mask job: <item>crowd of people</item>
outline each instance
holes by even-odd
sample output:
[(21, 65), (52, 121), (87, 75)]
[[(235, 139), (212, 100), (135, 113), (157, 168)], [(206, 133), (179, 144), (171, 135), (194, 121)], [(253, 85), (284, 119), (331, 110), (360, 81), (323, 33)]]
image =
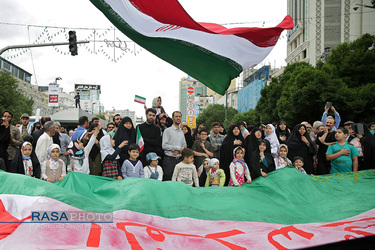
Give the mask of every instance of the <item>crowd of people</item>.
[[(341, 117), (334, 107), (325, 107), (321, 120), (311, 123), (303, 121), (290, 130), (286, 121), (270, 122), (265, 121), (259, 126), (252, 124), (247, 125), (245, 121), (230, 126), (227, 133), (220, 122), (212, 122), (210, 129), (201, 124), (192, 130), (182, 119), (181, 112), (175, 111), (169, 116), (161, 105), (161, 97), (156, 97), (151, 108), (145, 107), (146, 121), (136, 127), (130, 117), (122, 117), (118, 114), (113, 117), (113, 122), (108, 123), (107, 128), (103, 130), (100, 118), (94, 117), (90, 122), (87, 116), (80, 117), (77, 128), (70, 130), (46, 116), (42, 117), (40, 122), (31, 126), (27, 113), (21, 116), (19, 127), (11, 125), (14, 116), (11, 111), (3, 111), (0, 127), (0, 163), (1, 169), (9, 172), (23, 174), (51, 182), (62, 181), (69, 172), (77, 172), (122, 180), (130, 177), (149, 178), (161, 181), (179, 181), (191, 186), (240, 186), (245, 182), (249, 184), (256, 178), (266, 178), (270, 172), (286, 167), (292, 167), (305, 174), (331, 174), (369, 169), (375, 167), (375, 123), (366, 124), (347, 121), (341, 126)], [(335, 116), (329, 116), (330, 109)]]

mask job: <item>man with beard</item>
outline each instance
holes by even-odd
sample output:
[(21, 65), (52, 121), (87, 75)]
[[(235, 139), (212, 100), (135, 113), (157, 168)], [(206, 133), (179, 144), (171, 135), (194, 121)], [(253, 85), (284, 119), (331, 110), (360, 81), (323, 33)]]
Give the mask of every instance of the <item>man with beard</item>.
[(181, 119), (182, 121), (182, 116), (180, 111), (175, 111), (172, 115), (173, 125), (165, 130), (163, 134), (162, 141), (162, 149), (164, 150), (163, 171), (164, 172), (163, 179), (164, 181), (171, 180), (174, 171), (175, 165), (182, 161), (181, 156), (182, 150), (186, 147), (186, 143), (184, 133), (180, 127)]
[(122, 117), (121, 116), (120, 114), (116, 114), (113, 118), (113, 122), (115, 125), (114, 129), (108, 133), (113, 139), (114, 137), (114, 136), (121, 122)]
[(167, 127), (166, 128), (167, 119), (166, 115), (163, 113), (161, 114), (159, 114), (156, 119), (156, 124), (160, 130), (160, 135), (162, 136), (164, 131)]
[(140, 159), (142, 162), (143, 166), (146, 166), (146, 155), (151, 152), (152, 152), (156, 153), (160, 158), (162, 156), (161, 139), (160, 131), (159, 129), (154, 123), (156, 113), (156, 109), (148, 108), (146, 111), (146, 121), (138, 126), (137, 129), (139, 128), (141, 134), (144, 142), (144, 147), (142, 151), (141, 153), (140, 151)]
[(318, 162), (317, 167), (317, 173), (318, 175), (329, 174), (331, 166), (329, 161), (326, 158), (326, 153), (329, 145), (332, 145), (336, 143), (336, 139), (335, 137), (336, 131), (333, 130), (333, 129), (335, 125), (335, 120), (333, 117), (329, 116), (326, 120), (324, 130), (321, 132), (317, 134), (317, 138), (316, 142), (319, 147), (317, 155)]

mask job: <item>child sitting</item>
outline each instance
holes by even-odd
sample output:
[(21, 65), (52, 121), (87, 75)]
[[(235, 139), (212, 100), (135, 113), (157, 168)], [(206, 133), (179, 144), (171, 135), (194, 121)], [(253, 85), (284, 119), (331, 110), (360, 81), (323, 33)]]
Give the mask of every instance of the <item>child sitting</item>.
[(199, 183), (200, 187), (206, 186), (205, 185), (208, 174), (209, 169), (210, 171), (210, 164), (209, 166), (210, 160), (210, 158), (205, 158), (201, 166), (198, 168), (197, 173), (199, 179)]
[(251, 179), (249, 169), (247, 165), (244, 161), (244, 154), (245, 150), (241, 147), (240, 146), (235, 148), (233, 152), (234, 158), (232, 162), (229, 167), (230, 169), (230, 179), (228, 185), (229, 186), (235, 186), (237, 187), (242, 185), (245, 181), (245, 175), (247, 180), (246, 183), (250, 184), (251, 183)]
[(117, 148), (118, 149), (114, 150), (115, 143), (114, 139), (112, 139), (110, 135), (107, 134), (101, 138), (99, 142), (100, 144), (100, 148), (101, 158), (103, 165), (103, 169), (102, 176), (120, 180), (124, 179), (122, 177), (121, 168), (118, 162), (119, 156), (118, 156), (121, 151), (122, 147), (124, 147), (127, 143), (127, 141), (123, 141)]
[(226, 177), (224, 171), (225, 170), (220, 169), (219, 160), (215, 158), (214, 158), (210, 160), (210, 164), (209, 165), (211, 168), (208, 173), (207, 176), (205, 185), (206, 187), (211, 186), (220, 186), (220, 187), (224, 186), (225, 181)]
[(276, 170), (287, 166), (291, 166), (293, 165), (291, 161), (287, 158), (288, 150), (288, 149), (287, 145), (283, 144), (280, 144), (277, 151), (278, 157), (274, 158), (275, 166), (276, 166)]
[(40, 178), (40, 165), (36, 155), (33, 149), (32, 145), (29, 141), (25, 141), (18, 149), (14, 158), (11, 164), (11, 166), (10, 171), (14, 173), (24, 174), (25, 175)]
[(52, 183), (57, 181), (61, 182), (64, 178), (66, 175), (66, 166), (64, 162), (60, 159), (59, 160), (60, 152), (60, 146), (56, 144), (52, 144), (48, 147), (47, 152), (47, 159), (46, 161), (42, 163), (41, 168), (41, 179)]
[(68, 171), (70, 172), (72, 171), (86, 174), (90, 174), (89, 164), (89, 160), (88, 160), (91, 150), (95, 143), (96, 138), (100, 131), (101, 131), (102, 126), (100, 123), (94, 130), (93, 134), (91, 134), (91, 137), (86, 147), (83, 146), (82, 139), (86, 136), (88, 139), (88, 133), (84, 132), (79, 139), (75, 139), (71, 141), (68, 147), (68, 152), (72, 155), (71, 158), (70, 164), (68, 166)]
[(194, 160), (194, 153), (191, 149), (185, 148), (182, 151), (182, 162), (178, 163), (175, 167), (172, 178), (172, 181), (177, 181), (182, 182), (191, 186), (192, 186), (194, 181), (195, 186), (199, 188), (199, 182), (195, 165), (193, 164)]
[(124, 179), (129, 177), (144, 178), (144, 173), (143, 166), (141, 161), (136, 159), (139, 157), (139, 153), (140, 149), (138, 145), (136, 144), (130, 144), (128, 152), (130, 157), (123, 162), (121, 170)]
[(146, 160), (148, 164), (144, 169), (144, 174), (145, 178), (155, 179), (161, 181), (162, 181), (163, 177), (163, 172), (162, 168), (158, 165), (157, 165), (160, 158), (156, 153), (152, 152), (151, 152), (146, 155)]
[(297, 156), (293, 158), (293, 165), (296, 169), (302, 173), (307, 174), (303, 167), (304, 163), (304, 161), (302, 157), (298, 156)]

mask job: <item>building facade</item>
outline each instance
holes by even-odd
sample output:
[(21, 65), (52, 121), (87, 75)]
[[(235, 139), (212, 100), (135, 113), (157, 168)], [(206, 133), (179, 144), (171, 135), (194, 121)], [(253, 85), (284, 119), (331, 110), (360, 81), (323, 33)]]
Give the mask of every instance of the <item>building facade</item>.
[(302, 61), (315, 65), (320, 60), (326, 60), (333, 48), (337, 47), (340, 43), (353, 41), (366, 33), (375, 34), (375, 9), (369, 7), (373, 6), (370, 0), (288, 0), (287, 13), (292, 16), (295, 26), (293, 30), (288, 31), (287, 57), (286, 61), (288, 64)]
[(38, 108), (41, 116), (46, 115), (51, 115), (53, 111), (52, 107), (48, 107), (48, 94), (42, 92), (38, 90), (38, 85), (31, 85), (31, 78), (32, 74), (31, 74), (14, 64), (4, 58), (0, 57), (0, 70), (4, 72), (8, 72), (12, 74), (17, 80), (18, 85), (19, 89), (25, 96), (34, 99), (33, 109), (33, 113), (29, 115), (35, 115)]

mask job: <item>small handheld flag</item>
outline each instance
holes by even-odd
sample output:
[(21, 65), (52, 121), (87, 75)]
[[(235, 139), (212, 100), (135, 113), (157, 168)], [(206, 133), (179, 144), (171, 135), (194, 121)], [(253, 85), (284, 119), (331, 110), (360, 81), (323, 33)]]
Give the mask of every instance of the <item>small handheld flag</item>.
[(146, 98), (136, 95), (135, 94), (135, 98), (134, 101), (138, 103), (145, 104), (146, 102)]
[(137, 130), (137, 134), (136, 141), (140, 148), (140, 152), (142, 152), (144, 147), (144, 141), (139, 128), (138, 126)]

